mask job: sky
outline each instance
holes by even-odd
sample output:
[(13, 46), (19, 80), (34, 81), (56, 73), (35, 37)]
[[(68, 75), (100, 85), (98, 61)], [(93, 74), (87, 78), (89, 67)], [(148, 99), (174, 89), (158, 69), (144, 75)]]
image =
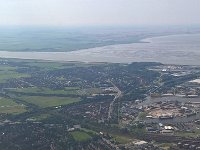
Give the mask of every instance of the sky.
[(99, 25), (97, 26), (106, 25), (191, 25), (200, 24), (200, 0), (0, 0), (0, 25), (37, 25), (60, 26), (78, 26)]

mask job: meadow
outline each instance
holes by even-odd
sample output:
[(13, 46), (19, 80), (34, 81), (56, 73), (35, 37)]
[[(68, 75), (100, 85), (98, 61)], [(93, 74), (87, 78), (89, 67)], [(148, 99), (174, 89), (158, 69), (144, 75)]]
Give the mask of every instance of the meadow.
[(83, 142), (88, 140), (92, 138), (90, 135), (85, 132), (81, 131), (73, 131), (75, 132), (71, 132), (71, 134), (74, 140), (79, 142)]
[(65, 105), (78, 102), (80, 101), (80, 98), (67, 97), (63, 97), (49, 96), (51, 97), (47, 96), (19, 96), (18, 98), (28, 103), (30, 103), (38, 106), (42, 108), (44, 108), (56, 106)]
[(25, 112), (26, 110), (25, 106), (21, 104), (18, 104), (11, 99), (5, 98), (0, 97), (0, 115), (1, 113), (12, 114), (17, 114)]

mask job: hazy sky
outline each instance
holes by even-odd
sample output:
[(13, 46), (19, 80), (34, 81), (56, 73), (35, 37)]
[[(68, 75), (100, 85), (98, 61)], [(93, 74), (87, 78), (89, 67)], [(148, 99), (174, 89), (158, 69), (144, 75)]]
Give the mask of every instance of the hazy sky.
[(0, 25), (58, 25), (67, 26), (76, 25), (167, 25), (184, 24), (188, 25), (193, 24), (200, 24), (200, 0), (0, 0)]

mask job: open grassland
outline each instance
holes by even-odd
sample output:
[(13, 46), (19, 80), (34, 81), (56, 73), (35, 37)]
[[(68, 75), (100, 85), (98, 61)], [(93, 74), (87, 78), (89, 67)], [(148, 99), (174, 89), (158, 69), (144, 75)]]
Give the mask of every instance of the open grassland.
[(39, 94), (37, 95), (41, 94), (52, 95), (54, 94), (55, 95), (77, 95), (78, 97), (79, 93), (78, 92), (79, 88), (77, 87), (67, 87), (63, 90), (52, 90), (48, 88), (43, 88), (34, 87), (30, 88), (21, 88), (11, 89), (7, 89), (8, 91), (13, 92), (24, 94)]
[(28, 77), (31, 75), (16, 72), (17, 67), (14, 67), (6, 65), (0, 65), (0, 83), (5, 83), (6, 81), (6, 80), (10, 79), (14, 79), (24, 77)]
[(23, 74), (11, 71), (7, 72), (3, 71), (0, 71), (0, 83), (4, 83), (7, 81), (5, 80), (11, 79), (15, 79), (25, 77), (29, 77), (29, 75), (25, 74)]
[(96, 135), (98, 133), (96, 131), (84, 128), (81, 128), (81, 131), (83, 131), (93, 135)]
[(0, 113), (16, 114), (22, 113), (26, 111), (25, 106), (21, 105), (18, 104), (13, 101), (13, 100), (5, 98), (0, 98)]
[(64, 68), (63, 64), (59, 63), (51, 62), (40, 62), (37, 61), (33, 62), (27, 62), (27, 65), (31, 67), (37, 67), (42, 68), (46, 70), (53, 69), (60, 69)]
[(54, 90), (47, 88), (30, 87), (28, 88), (18, 88), (6, 89), (8, 92), (13, 93), (18, 93), (22, 95), (24, 94), (29, 95), (35, 94), (34, 95), (34, 96), (38, 94), (38, 96), (42, 94), (43, 95), (52, 95), (59, 96), (57, 95), (63, 96), (61, 95), (69, 96), (67, 95), (73, 96), (77, 96), (77, 97), (85, 95), (99, 94), (103, 92), (103, 90), (99, 88), (95, 88), (81, 89), (78, 87), (66, 87), (62, 90)]
[(52, 97), (44, 96), (46, 97), (42, 96), (22, 96), (18, 98), (20, 99), (27, 102), (38, 106), (43, 108), (56, 106), (65, 105), (78, 102), (80, 101), (80, 98), (64, 97), (58, 97), (54, 96), (56, 97), (52, 96), (54, 97), (50, 96)]
[(73, 131), (75, 132), (71, 132), (71, 134), (75, 141), (81, 142), (89, 140), (92, 138), (90, 135), (85, 132), (81, 131)]
[(89, 95), (96, 94), (100, 94), (104, 91), (102, 89), (98, 88), (90, 88), (86, 89), (82, 89), (77, 92), (81, 95)]
[(31, 119), (38, 121), (42, 121), (52, 116), (50, 115), (52, 114), (43, 113), (42, 114), (38, 114), (30, 118)]
[(14, 67), (6, 65), (0, 65), (0, 71), (12, 71), (16, 70), (17, 67)]
[(175, 135), (176, 135), (184, 137), (199, 137), (200, 135), (200, 129), (195, 129), (197, 130), (192, 131), (194, 132), (190, 131), (192, 132), (182, 131), (176, 132)]
[(116, 141), (121, 144), (125, 144), (129, 143), (134, 140), (133, 138), (125, 135), (113, 134), (111, 134), (111, 135), (115, 141)]
[(60, 63), (49, 61), (28, 61), (24, 62), (27, 63), (25, 64), (31, 67), (37, 67), (41, 68), (45, 70), (63, 69), (71, 68), (76, 67), (87, 67), (95, 65), (93, 64), (86, 63), (74, 62), (76, 63), (72, 62), (72, 63), (70, 62)]

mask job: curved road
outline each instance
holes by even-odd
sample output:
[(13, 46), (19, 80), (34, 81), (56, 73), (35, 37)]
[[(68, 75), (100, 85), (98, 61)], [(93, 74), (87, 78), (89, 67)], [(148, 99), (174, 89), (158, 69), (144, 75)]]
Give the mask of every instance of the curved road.
[(108, 114), (108, 119), (109, 121), (112, 117), (113, 109), (114, 102), (120, 97), (121, 97), (122, 93), (119, 89), (113, 82), (109, 80), (108, 82), (109, 82), (113, 85), (114, 89), (117, 93), (114, 98), (112, 102), (110, 104)]

